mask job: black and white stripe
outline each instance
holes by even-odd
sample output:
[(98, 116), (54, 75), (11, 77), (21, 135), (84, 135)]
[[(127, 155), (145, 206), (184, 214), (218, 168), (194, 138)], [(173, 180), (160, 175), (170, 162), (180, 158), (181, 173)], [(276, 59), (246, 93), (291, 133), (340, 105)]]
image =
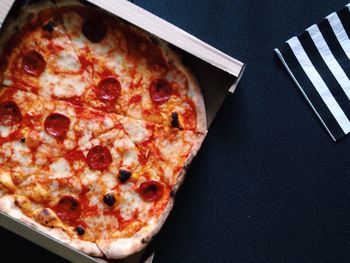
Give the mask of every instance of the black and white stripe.
[(274, 49), (297, 85), (333, 139), (337, 140), (350, 132), (350, 3), (346, 7), (337, 12), (332, 13), (321, 22), (310, 27), (303, 33), (290, 39), (279, 49)]

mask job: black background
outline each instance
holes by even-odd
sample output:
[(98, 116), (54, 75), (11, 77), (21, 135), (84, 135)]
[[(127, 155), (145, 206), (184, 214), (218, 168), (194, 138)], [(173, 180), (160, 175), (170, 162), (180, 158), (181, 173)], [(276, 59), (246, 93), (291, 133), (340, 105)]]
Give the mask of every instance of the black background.
[[(335, 144), (331, 139), (273, 52), (273, 48), (278, 47), (286, 40), (330, 13), (344, 6), (348, 1), (336, 0), (200, 0), (134, 0), (136, 4), (154, 13), (247, 64), (244, 76), (235, 94), (228, 95), (212, 126), (200, 153), (191, 166), (184, 184), (178, 195), (175, 207), (164, 227), (152, 243), (148, 252), (155, 250), (155, 262), (350, 262), (350, 153), (350, 135)], [(2, 229), (0, 233), (1, 251), (6, 251), (15, 259), (18, 252), (32, 259), (44, 259), (57, 262), (61, 259), (48, 252)]]

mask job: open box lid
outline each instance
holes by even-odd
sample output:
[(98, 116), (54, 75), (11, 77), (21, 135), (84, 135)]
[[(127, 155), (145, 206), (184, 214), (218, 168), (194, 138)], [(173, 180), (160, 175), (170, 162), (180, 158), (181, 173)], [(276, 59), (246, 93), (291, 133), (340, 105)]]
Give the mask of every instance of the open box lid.
[(6, 1), (1, 0), (0, 3), (0, 29), (1, 27), (1, 26), (10, 10), (12, 6), (15, 1), (16, 0), (4, 0)]

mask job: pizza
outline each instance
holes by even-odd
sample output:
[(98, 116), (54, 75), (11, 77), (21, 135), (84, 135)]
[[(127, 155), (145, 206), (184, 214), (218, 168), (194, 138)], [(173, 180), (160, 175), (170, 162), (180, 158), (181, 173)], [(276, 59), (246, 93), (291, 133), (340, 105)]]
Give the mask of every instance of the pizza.
[(73, 1), (36, 1), (10, 16), (4, 25), (0, 44), (0, 210), (30, 226), (76, 249), (93, 256), (113, 259), (124, 258), (143, 249), (162, 226), (173, 205), (175, 195), (184, 178), (186, 169), (198, 151), (205, 136), (207, 128), (204, 101), (199, 85), (190, 70), (184, 66), (179, 55), (160, 39), (102, 10)]

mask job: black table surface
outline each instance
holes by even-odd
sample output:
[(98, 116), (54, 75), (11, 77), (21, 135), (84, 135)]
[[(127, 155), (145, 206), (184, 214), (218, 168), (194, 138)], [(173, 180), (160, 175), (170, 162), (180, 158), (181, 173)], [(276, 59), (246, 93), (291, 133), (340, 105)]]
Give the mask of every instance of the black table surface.
[[(350, 262), (350, 174), (347, 170), (350, 166), (350, 135), (335, 144), (331, 139), (273, 52), (273, 48), (280, 46), (283, 42), (348, 3), (344, 0), (203, 0), (199, 1), (177, 0), (134, 0), (136, 4), (154, 13), (247, 64), (244, 76), (235, 94), (228, 95), (210, 130), (205, 142), (198, 156), (191, 166), (184, 184), (177, 197), (175, 208), (160, 233), (151, 244), (149, 251), (155, 250), (155, 262)], [(1, 250), (15, 257), (22, 250), (30, 258), (45, 259), (55, 262), (64, 261), (56, 256), (2, 229), (0, 233)]]

